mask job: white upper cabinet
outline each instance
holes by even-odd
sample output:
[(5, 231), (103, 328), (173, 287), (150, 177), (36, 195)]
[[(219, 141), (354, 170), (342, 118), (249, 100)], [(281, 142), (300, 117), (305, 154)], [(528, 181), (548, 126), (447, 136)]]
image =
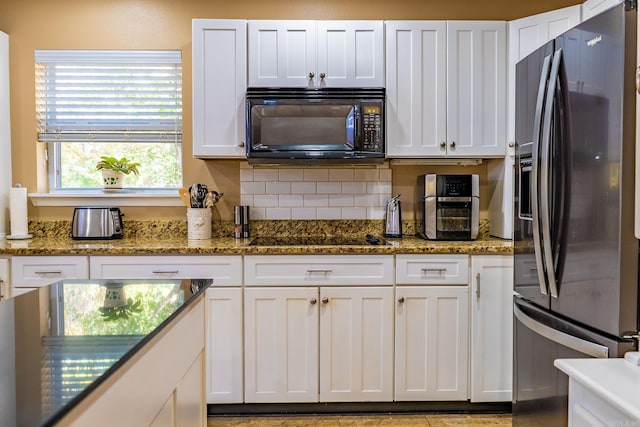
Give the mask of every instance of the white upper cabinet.
[(387, 58), (386, 67), (387, 109), (387, 157), (499, 157), (505, 155), (506, 115), (506, 26), (504, 21), (386, 21)]
[(581, 5), (582, 9), (582, 19), (583, 21), (588, 19), (610, 8), (623, 2), (622, 0), (587, 0)]
[(255, 20), (248, 23), (249, 86), (266, 87), (382, 87), (384, 83), (384, 41), (383, 21), (311, 21), (289, 20)]
[(217, 157), (222, 158), (245, 158), (245, 120), (244, 116), (246, 83), (246, 20), (236, 20), (193, 19), (192, 24), (193, 83), (193, 156), (201, 158)]

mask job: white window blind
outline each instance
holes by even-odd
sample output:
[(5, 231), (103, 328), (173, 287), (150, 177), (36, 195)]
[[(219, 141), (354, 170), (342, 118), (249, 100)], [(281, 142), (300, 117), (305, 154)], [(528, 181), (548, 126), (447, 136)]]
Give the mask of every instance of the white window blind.
[(179, 143), (182, 139), (182, 78), (181, 51), (125, 51), (103, 50), (36, 50), (36, 101), (38, 121), (38, 141), (45, 142), (163, 142)]

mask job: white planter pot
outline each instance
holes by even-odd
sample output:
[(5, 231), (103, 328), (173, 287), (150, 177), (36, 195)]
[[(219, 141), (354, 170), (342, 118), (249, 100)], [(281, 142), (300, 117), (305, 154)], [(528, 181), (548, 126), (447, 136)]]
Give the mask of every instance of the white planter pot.
[(102, 170), (103, 184), (105, 189), (121, 189), (124, 175), (122, 172), (111, 170)]

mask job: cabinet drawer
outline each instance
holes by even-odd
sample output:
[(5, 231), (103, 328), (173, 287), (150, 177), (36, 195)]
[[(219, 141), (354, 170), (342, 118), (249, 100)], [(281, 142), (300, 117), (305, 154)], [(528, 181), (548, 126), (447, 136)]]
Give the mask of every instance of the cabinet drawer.
[(12, 286), (17, 287), (29, 287), (44, 286), (63, 279), (87, 279), (89, 276), (89, 270), (87, 257), (81, 256), (28, 256), (24, 257), (13, 257), (11, 260), (11, 268)]
[(240, 286), (242, 282), (242, 256), (91, 256), (90, 261), (91, 278), (96, 279), (164, 279), (210, 278), (214, 280), (213, 286)]
[(469, 278), (469, 263), (467, 255), (396, 255), (396, 284), (432, 284), (436, 285), (449, 284), (468, 284)]
[(254, 286), (321, 285), (325, 286), (336, 285), (393, 285), (393, 256), (389, 255), (373, 256), (307, 255), (279, 256), (245, 256), (245, 285)]

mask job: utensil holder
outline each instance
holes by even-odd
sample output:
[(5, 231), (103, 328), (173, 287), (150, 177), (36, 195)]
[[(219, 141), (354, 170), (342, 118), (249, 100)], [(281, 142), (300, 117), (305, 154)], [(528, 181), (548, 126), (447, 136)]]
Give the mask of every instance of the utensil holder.
[(211, 208), (187, 208), (188, 238), (188, 239), (199, 240), (210, 239), (212, 231), (212, 213)]

